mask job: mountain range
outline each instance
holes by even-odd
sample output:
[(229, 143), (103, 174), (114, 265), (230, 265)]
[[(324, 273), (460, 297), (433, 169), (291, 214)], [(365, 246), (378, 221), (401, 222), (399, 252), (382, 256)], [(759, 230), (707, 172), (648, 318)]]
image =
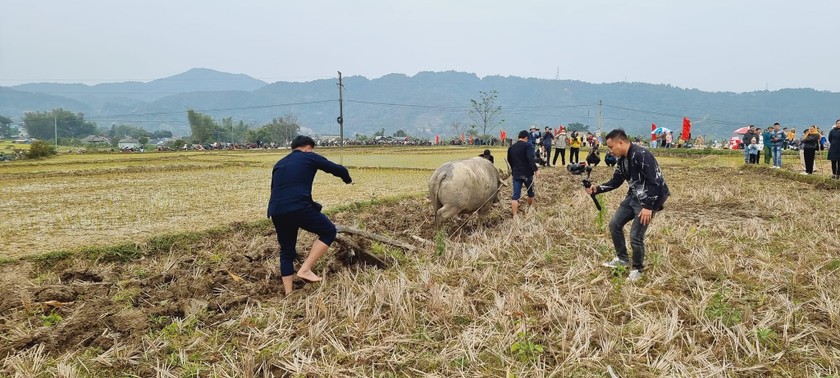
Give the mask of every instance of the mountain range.
[[(401, 129), (411, 135), (423, 137), (455, 135), (453, 124), (468, 125), (472, 123), (468, 114), (472, 100), (478, 100), (483, 92), (497, 91), (496, 105), (501, 106), (502, 124), (488, 133), (497, 134), (498, 128), (512, 133), (533, 125), (555, 127), (562, 124), (581, 123), (593, 130), (598, 129), (599, 113), (602, 131), (620, 127), (635, 135), (647, 135), (652, 123), (679, 131), (684, 116), (693, 122), (692, 134), (717, 138), (730, 136), (733, 130), (748, 124), (766, 126), (776, 122), (799, 129), (810, 124), (831, 125), (840, 115), (840, 93), (803, 88), (740, 93), (724, 92), (706, 92), (667, 85), (630, 82), (596, 84), (577, 81), (494, 76), (480, 77), (472, 73), (450, 72), (421, 72), (413, 76), (390, 74), (373, 80), (358, 76), (345, 77), (342, 81), (345, 137), (361, 134), (370, 135), (382, 129), (389, 135)], [(295, 115), (305, 132), (338, 135), (339, 95), (337, 79), (267, 83), (249, 76), (196, 68), (177, 75), (148, 82), (105, 83), (96, 85), (35, 83), (0, 88), (0, 115), (20, 121), (27, 112), (60, 108), (85, 115), (85, 119), (105, 128), (113, 124), (128, 124), (152, 130), (165, 129), (179, 135), (190, 135), (186, 112), (192, 109), (218, 119), (229, 117), (257, 127), (283, 115)]]

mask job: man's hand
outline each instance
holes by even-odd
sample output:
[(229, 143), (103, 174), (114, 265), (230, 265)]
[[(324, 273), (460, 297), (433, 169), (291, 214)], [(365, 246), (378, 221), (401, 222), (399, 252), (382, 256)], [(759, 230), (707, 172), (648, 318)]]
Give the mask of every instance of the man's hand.
[(591, 187), (586, 188), (586, 190), (589, 195), (592, 195), (597, 193), (597, 186), (595, 185), (589, 186)]
[(538, 170), (535, 172), (535, 177), (540, 177), (540, 172), (542, 171)]
[(640, 218), (640, 223), (643, 225), (649, 225), (651, 221), (652, 215), (652, 210), (643, 208), (640, 212), (639, 216)]

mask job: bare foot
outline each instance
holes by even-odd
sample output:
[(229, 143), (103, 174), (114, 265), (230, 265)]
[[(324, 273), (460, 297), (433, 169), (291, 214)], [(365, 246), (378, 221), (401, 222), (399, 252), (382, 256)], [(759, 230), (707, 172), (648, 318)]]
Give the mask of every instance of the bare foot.
[(307, 282), (319, 282), (323, 279), (322, 278), (318, 276), (313, 272), (311, 270), (307, 271), (298, 271), (297, 273), (297, 277)]

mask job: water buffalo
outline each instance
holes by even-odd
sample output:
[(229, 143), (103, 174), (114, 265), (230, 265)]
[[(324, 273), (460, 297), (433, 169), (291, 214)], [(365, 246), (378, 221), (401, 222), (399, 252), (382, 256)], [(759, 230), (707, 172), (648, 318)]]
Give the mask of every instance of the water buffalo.
[(503, 180), (511, 175), (503, 173), (488, 160), (481, 157), (475, 157), (467, 159), (452, 161), (445, 163), (435, 171), (429, 180), (429, 189), (432, 206), (435, 213), (435, 226), (456, 215), (478, 211), (480, 216), (485, 214), (495, 202), (498, 202), (498, 193), (500, 186), (505, 184)]

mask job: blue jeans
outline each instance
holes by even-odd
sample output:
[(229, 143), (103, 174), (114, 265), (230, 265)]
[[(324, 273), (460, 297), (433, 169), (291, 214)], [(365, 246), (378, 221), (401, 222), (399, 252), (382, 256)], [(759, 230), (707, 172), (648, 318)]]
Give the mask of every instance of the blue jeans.
[(639, 213), (642, 209), (642, 206), (638, 199), (629, 194), (621, 203), (611, 220), (609, 224), (610, 233), (616, 252), (617, 257), (624, 261), (629, 261), (624, 232), (623, 228), (628, 222), (633, 221), (630, 230), (630, 241), (633, 252), (632, 267), (641, 271), (644, 269), (644, 257), (645, 253), (644, 238), (648, 226), (640, 223)]
[(527, 195), (531, 198), (535, 197), (535, 194), (533, 186), (533, 176), (528, 177), (519, 177), (521, 178), (513, 177), (513, 194), (511, 198), (514, 201), (518, 201), (521, 197), (521, 190), (523, 185), (525, 185), (527, 189)]
[(750, 149), (746, 148), (746, 143), (744, 146), (744, 159), (745, 163), (749, 164), (750, 163), (749, 150)]
[(781, 158), (783, 148), (780, 144), (779, 146), (772, 146), (771, 148), (773, 160), (773, 165), (779, 167), (781, 167), (782, 163), (782, 159)]

